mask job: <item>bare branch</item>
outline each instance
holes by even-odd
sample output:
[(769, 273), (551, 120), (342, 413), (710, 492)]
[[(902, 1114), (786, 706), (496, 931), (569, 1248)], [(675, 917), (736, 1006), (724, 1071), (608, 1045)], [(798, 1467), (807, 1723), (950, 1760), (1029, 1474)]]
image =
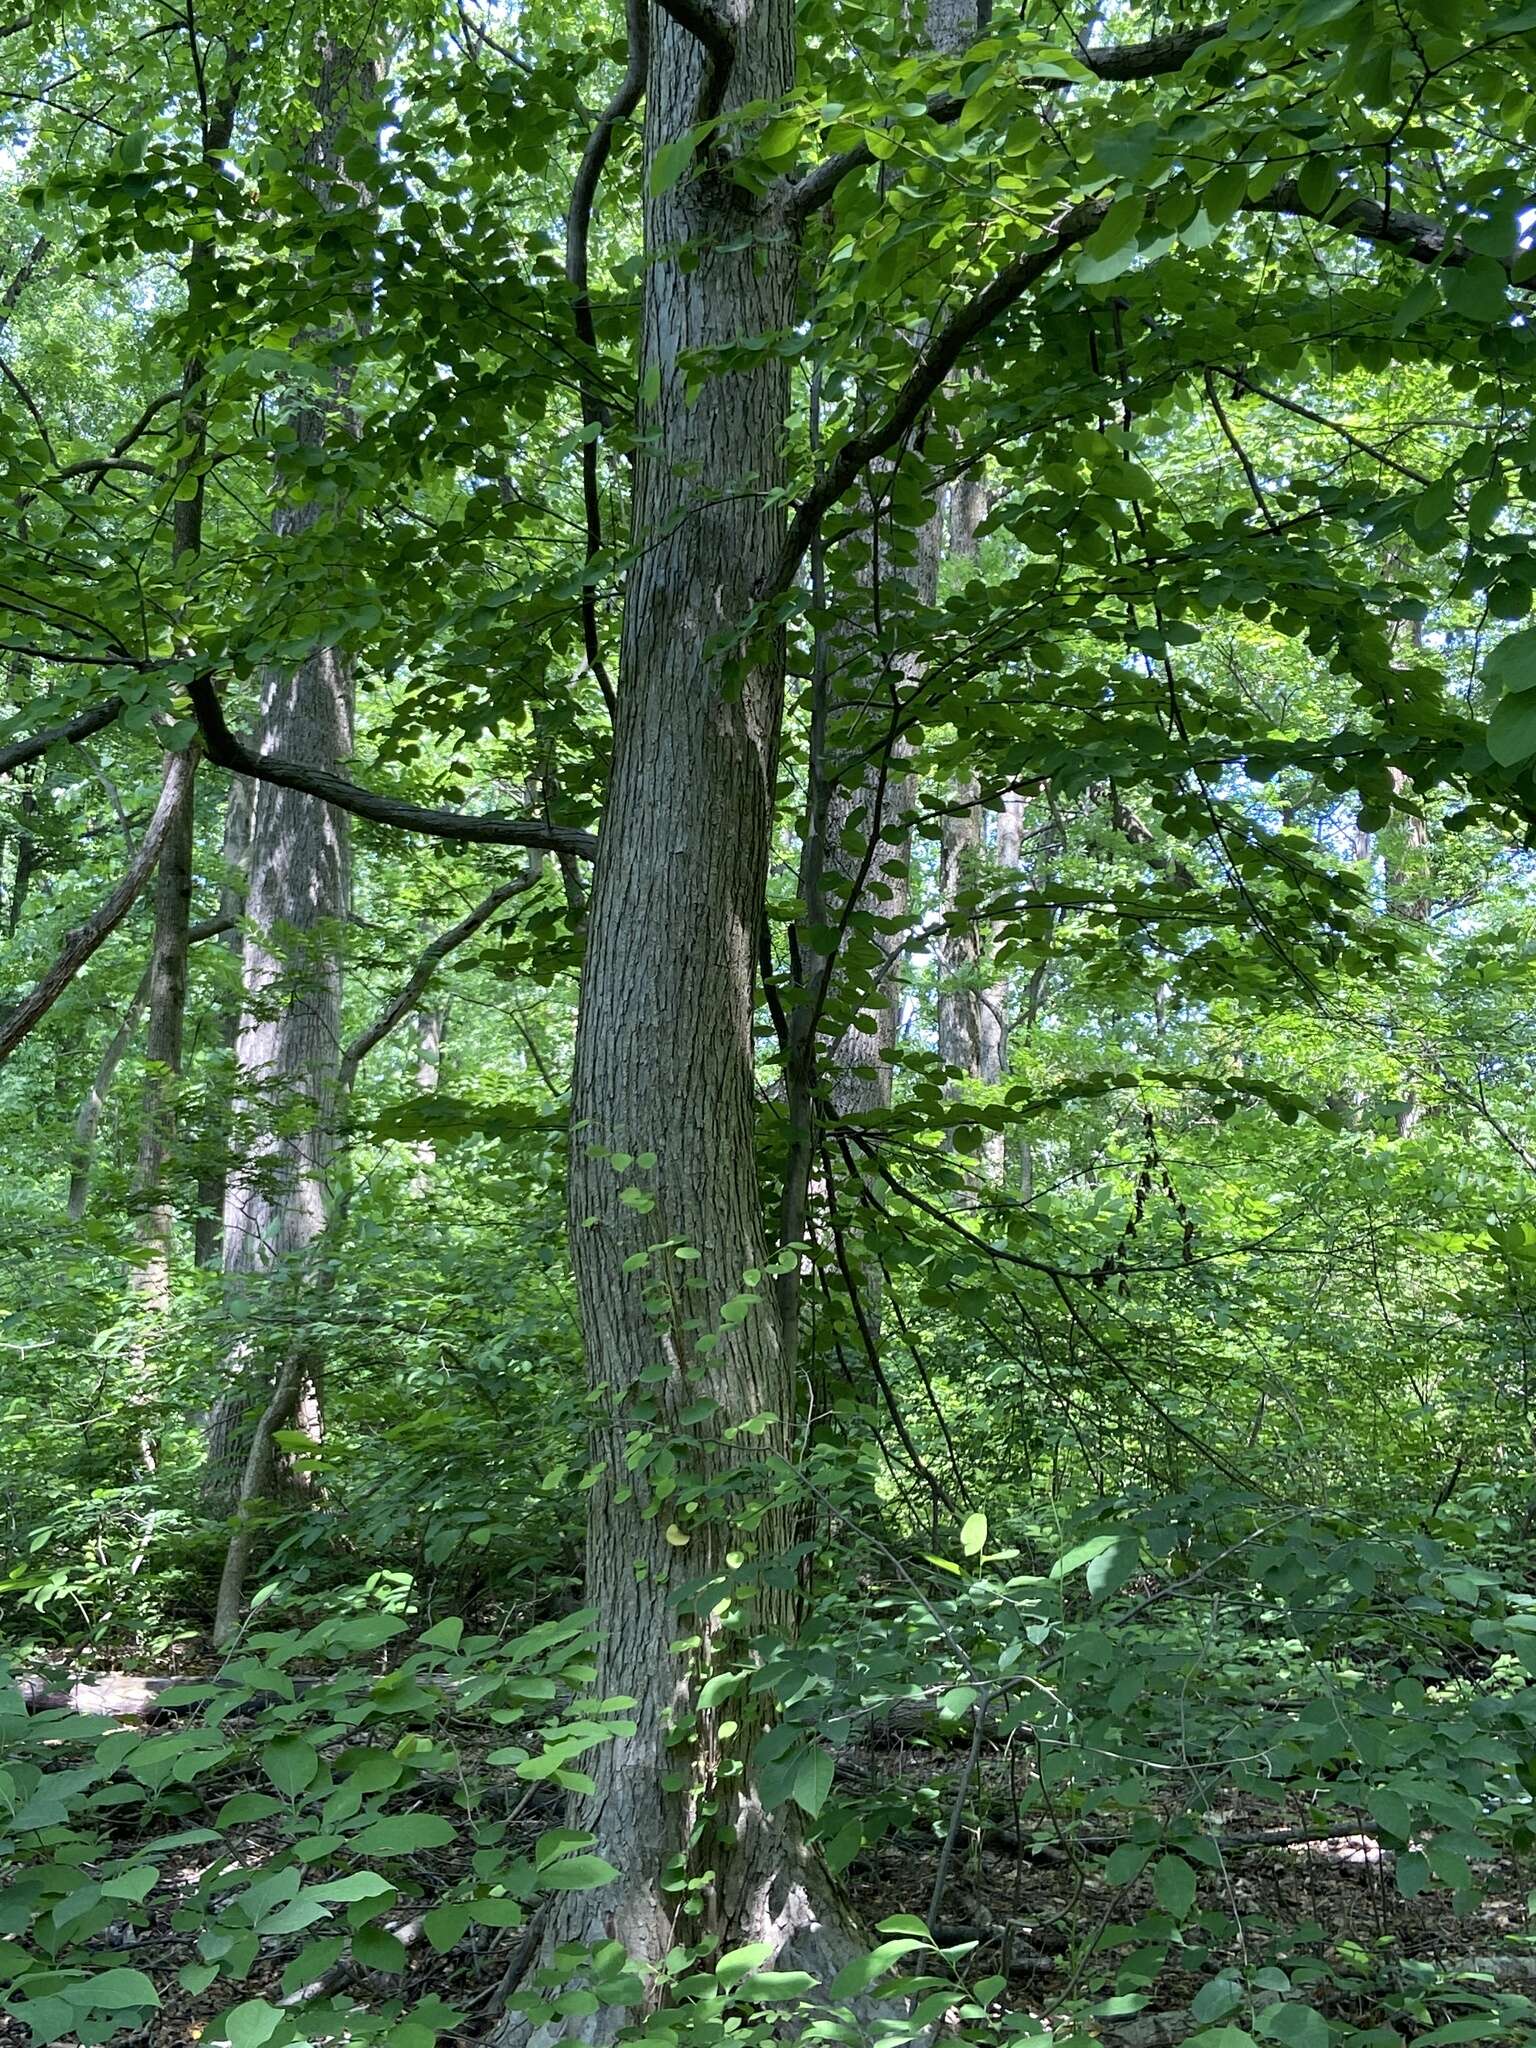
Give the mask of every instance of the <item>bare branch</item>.
[(495, 889), (455, 925), (439, 935), (424, 950), (404, 985), (370, 1026), (353, 1039), (342, 1055), (338, 1085), (343, 1095), (352, 1090), (361, 1061), (415, 1009), (420, 996), (444, 959), (483, 928), (502, 905), (532, 888), (542, 876), (542, 859), (536, 855), (520, 877)]
[(156, 866), (164, 842), (191, 787), (198, 750), (193, 748), (167, 755), (159, 801), (135, 857), (115, 889), (85, 923), (66, 935), (57, 957), (29, 994), (0, 1023), (0, 1062), (6, 1060), (69, 985), (84, 964), (121, 923)]
[(596, 855), (596, 839), (588, 831), (535, 820), (511, 819), (427, 807), (367, 790), (349, 780), (278, 755), (253, 752), (229, 729), (211, 679), (202, 675), (188, 684), (190, 701), (210, 762), (229, 771), (316, 797), (334, 807), (390, 827), (457, 842), (514, 845), (590, 859)]
[(17, 741), (0, 749), (0, 775), (4, 775), (38, 757), (54, 745), (66, 742), (74, 743), (87, 738), (114, 722), (123, 710), (122, 701), (115, 697), (78, 714), (70, 721), (46, 729), (26, 739)]

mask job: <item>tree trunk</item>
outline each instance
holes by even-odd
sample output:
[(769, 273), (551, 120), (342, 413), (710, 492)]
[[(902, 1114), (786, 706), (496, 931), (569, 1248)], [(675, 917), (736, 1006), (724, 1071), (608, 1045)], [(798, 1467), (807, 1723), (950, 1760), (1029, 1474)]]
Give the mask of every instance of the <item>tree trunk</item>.
[(150, 995), (150, 970), (146, 968), (111, 1039), (103, 1050), (89, 1088), (76, 1114), (71, 1141), (69, 1182), (66, 1213), (70, 1222), (80, 1222), (85, 1215), (101, 1114), (118, 1069), (136, 1034)]
[[(301, 1282), (306, 1257), (326, 1226), (341, 1043), (340, 927), (350, 912), (350, 832), (348, 815), (308, 795), (263, 781), (256, 790), (251, 826), (242, 971), (243, 1007), (235, 1044), (237, 1120), (247, 1131), (243, 1157), (229, 1175), (223, 1213), (222, 1267), (227, 1280), (238, 1287), (280, 1265)], [(334, 775), (352, 751), (354, 699), (352, 658), (335, 647), (320, 647), (295, 670), (264, 670), (255, 746)], [(351, 204), (356, 197), (337, 161), (337, 139), (352, 109), (376, 94), (381, 74), (375, 61), (326, 41), (316, 96), (317, 128), (306, 147), (307, 179), (323, 207)], [(274, 1382), (253, 1387), (249, 1356), (233, 1358), (234, 1382), (216, 1402), (207, 1427), (206, 1497), (224, 1507), (241, 1498), (239, 1534), (251, 1521), (246, 1416), (258, 1398), (268, 1415), (272, 1385), (288, 1385), (290, 1359), (280, 1360)], [(318, 450), (330, 433), (350, 431), (343, 378), (330, 404), (299, 406), (292, 421), (299, 446)], [(278, 508), (272, 524), (278, 538), (299, 539), (318, 522), (319, 500)], [(309, 1359), (293, 1399), (306, 1426), (318, 1432), (321, 1407), (318, 1361)], [(365, 325), (369, 308), (360, 301), (356, 324)]]
[[(230, 1137), (227, 1093), (220, 1091), (201, 1133), (202, 1166), (198, 1176), (194, 1230), (194, 1261), (199, 1268), (221, 1265), (223, 1214), (228, 1192), (228, 1152)], [(239, 922), (245, 906), (246, 877), (256, 786), (249, 778), (234, 777), (226, 798), (222, 854), (223, 873), (219, 893), (219, 914), (231, 921), (222, 941), (237, 959), (243, 959), (243, 940)], [(234, 1054), (240, 1022), (240, 1001), (226, 997), (217, 1003), (214, 1043), (221, 1067)]]
[[(546, 1944), (619, 1942), (642, 1969), (660, 1964), (678, 1938), (681, 1904), (698, 1913), (687, 1934), (767, 1942), (821, 1976), (847, 1957), (829, 1879), (803, 1846), (788, 1809), (769, 1811), (722, 1765), (747, 1762), (760, 1722), (733, 1701), (729, 1745), (715, 1713), (701, 1713), (689, 1748), (668, 1744), (668, 1728), (687, 1708), (691, 1683), (722, 1649), (717, 1587), (683, 1622), (678, 1600), (690, 1583), (733, 1575), (726, 1553), (746, 1553), (746, 1578), (784, 1544), (778, 1516), (741, 1517), (762, 1486), (745, 1460), (784, 1452), (793, 1391), (767, 1286), (739, 1321), (721, 1318), (768, 1263), (754, 1149), (753, 1009), (783, 690), (783, 643), (764, 637), (730, 663), (708, 651), (712, 638), (745, 617), (781, 543), (787, 377), (779, 360), (709, 379), (689, 402), (678, 356), (789, 328), (794, 311), (795, 251), (778, 222), (698, 163), (675, 187), (647, 198), (642, 390), (651, 385), (636, 468), (635, 536), (643, 539), (626, 597), (612, 770), (592, 890), (574, 1080), (569, 1222), (591, 1383), (602, 1408), (593, 1435), (599, 1478), (588, 1494), (588, 1596), (600, 1615), (599, 1694), (632, 1697), (636, 1734), (603, 1746), (587, 1764), (598, 1788), (572, 1815), (621, 1874), (605, 1888), (556, 1900)], [(794, 75), (791, 0), (731, 1), (735, 51), (727, 103), (779, 97)], [(694, 36), (658, 13), (648, 67), (646, 160), (694, 124), (704, 65)], [(628, 1465), (629, 1433), (646, 1418), (697, 1443), (697, 1476), (713, 1486), (694, 1517)], [(586, 2020), (553, 2022), (550, 2038), (611, 2039), (625, 2015), (605, 2007)], [(762, 1585), (748, 1604), (753, 1631), (788, 1629), (787, 1594)], [(496, 2036), (503, 2044), (524, 2038), (530, 2023), (515, 2015)], [(763, 1435), (726, 1441), (726, 1430), (765, 1417)], [(694, 1893), (662, 1886), (714, 1872)]]
[[(978, 1079), (987, 1086), (999, 1086), (1007, 1078), (1009, 1058), (1009, 1021), (1011, 994), (1007, 973), (999, 969), (996, 957), (997, 936), (994, 932), (992, 943), (991, 977), (980, 993), (978, 1008)], [(1016, 879), (1022, 850), (1024, 798), (1011, 792), (1003, 799), (1003, 809), (995, 818), (991, 853), (1000, 879), (1009, 884)], [(983, 1144), (983, 1156), (991, 1181), (1002, 1185), (1007, 1175), (1007, 1132), (989, 1132)]]
[(141, 1205), (136, 1229), (142, 1257), (132, 1270), (133, 1285), (144, 1305), (163, 1315), (169, 1308), (175, 1214), (166, 1178), (176, 1119), (175, 1089), (182, 1069), (189, 954), (196, 777), (190, 775), (162, 849), (157, 868), (148, 997), (149, 1019), (145, 1051), (148, 1063), (134, 1191)]
[[(340, 1056), (342, 975), (336, 934), (350, 906), (350, 833), (346, 815), (307, 795), (263, 783), (257, 791), (252, 828), (242, 972), (243, 1007), (236, 1039), (236, 1126), (244, 1133), (243, 1156), (230, 1174), (223, 1213), (222, 1268), (231, 1284), (244, 1285), (276, 1266), (295, 1267), (321, 1234), (327, 1221), (329, 1167), (334, 1144), (332, 1111)], [(348, 659), (324, 648), (294, 671), (266, 671), (258, 730), (260, 746), (334, 773), (351, 752), (352, 672)], [(219, 1397), (208, 1423), (206, 1493), (214, 1504), (231, 1505), (246, 1461), (245, 1412), (268, 1390), (247, 1385), (246, 1359), (235, 1359), (236, 1382)], [(308, 506), (279, 516), (291, 534), (312, 515)]]
[(937, 949), (940, 978), (938, 1000), (938, 1049), (941, 1060), (968, 1078), (978, 1077), (981, 1057), (979, 928), (974, 909), (959, 900), (963, 893), (976, 887), (980, 839), (980, 813), (974, 779), (966, 779), (955, 789), (955, 812), (942, 820), (938, 880), (939, 903), (947, 926)]

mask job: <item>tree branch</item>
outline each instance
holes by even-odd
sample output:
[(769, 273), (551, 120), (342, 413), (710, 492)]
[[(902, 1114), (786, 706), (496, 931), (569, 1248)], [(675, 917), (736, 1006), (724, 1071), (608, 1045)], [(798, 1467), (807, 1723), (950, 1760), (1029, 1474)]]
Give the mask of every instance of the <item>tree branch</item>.
[(123, 710), (122, 700), (113, 697), (78, 714), (72, 720), (46, 729), (35, 735), (0, 748), (0, 775), (4, 775), (38, 757), (54, 745), (66, 742), (74, 743), (87, 738), (114, 722)]
[(425, 948), (405, 984), (370, 1026), (356, 1036), (344, 1051), (339, 1070), (339, 1089), (345, 1096), (353, 1087), (361, 1061), (414, 1010), (418, 999), (443, 960), (480, 930), (503, 904), (533, 887), (542, 875), (542, 860), (536, 855), (522, 876), (493, 890), (458, 923), (439, 935)]
[[(1199, 50), (1227, 35), (1225, 20), (1174, 32), (1134, 44), (1109, 46), (1096, 50), (1079, 47), (1073, 54), (1096, 80), (1109, 83), (1139, 81), (1177, 74)], [(786, 214), (792, 221), (801, 222), (827, 202), (843, 179), (877, 161), (868, 146), (860, 143), (812, 168), (787, 187), (783, 201)], [(927, 116), (937, 124), (948, 125), (958, 119), (966, 104), (965, 97), (942, 93), (928, 100)], [(1062, 91), (1073, 82), (1059, 77), (1023, 78), (1021, 87)]]
[[(1355, 196), (1340, 204), (1332, 201), (1318, 208), (1306, 202), (1294, 180), (1284, 180), (1261, 198), (1247, 197), (1242, 203), (1243, 211), (1308, 219), (1332, 229), (1389, 246), (1421, 265), (1460, 268), (1475, 254), (1463, 242), (1451, 236), (1446, 226), (1424, 215), (1392, 208), (1364, 196)], [(1536, 273), (1521, 281), (1513, 276), (1513, 257), (1499, 262), (1514, 289), (1536, 293)]]
[(759, 599), (768, 600), (788, 589), (825, 513), (850, 488), (865, 465), (889, 451), (917, 421), (969, 344), (1069, 252), (1092, 234), (1109, 211), (1108, 198), (1082, 202), (1061, 216), (1049, 241), (1024, 252), (998, 272), (957, 314), (931, 335), (916, 364), (878, 425), (844, 442), (829, 465), (798, 506), (779, 555)]
[(731, 24), (706, 0), (660, 0), (663, 10), (702, 46), (705, 62), (695, 119), (696, 124), (713, 120), (721, 111), (736, 57), (736, 39)]
[(119, 884), (85, 923), (67, 934), (55, 960), (29, 994), (0, 1023), (0, 1063), (9, 1056), (58, 999), (81, 968), (127, 914), (157, 864), (161, 849), (192, 783), (198, 753), (195, 747), (167, 756), (159, 801), (138, 850)]
[[(589, 247), (591, 220), (597, 189), (611, 152), (617, 126), (632, 114), (643, 96), (649, 49), (648, 0), (627, 0), (628, 42), (626, 74), (589, 137), (573, 184), (566, 225), (566, 277), (573, 293), (572, 319), (583, 351), (596, 355), (597, 344), (589, 287)], [(585, 434), (581, 454), (587, 564), (602, 551), (602, 525), (599, 486), (597, 430), (606, 418), (594, 391), (588, 365), (578, 357), (579, 393)], [(597, 622), (596, 595), (590, 581), (584, 581), (581, 596), (584, 651), (612, 718), (616, 710), (615, 696), (603, 657)]]
[(336, 808), (390, 827), (457, 842), (514, 845), (590, 859), (596, 855), (596, 839), (586, 830), (533, 820), (508, 819), (416, 805), (406, 800), (368, 791), (347, 779), (274, 754), (256, 754), (229, 729), (211, 680), (203, 675), (189, 682), (189, 696), (210, 762), (232, 772), (316, 797)]

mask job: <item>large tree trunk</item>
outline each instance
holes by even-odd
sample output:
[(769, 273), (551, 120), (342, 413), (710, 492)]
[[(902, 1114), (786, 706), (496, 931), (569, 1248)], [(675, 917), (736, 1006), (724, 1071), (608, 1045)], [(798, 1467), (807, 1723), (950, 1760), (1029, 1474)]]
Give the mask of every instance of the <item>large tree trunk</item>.
[[(574, 1077), (570, 1225), (590, 1378), (602, 1410), (593, 1442), (600, 1477), (588, 1494), (588, 1594), (601, 1619), (599, 1694), (632, 1697), (636, 1732), (585, 1759), (598, 1789), (572, 1816), (622, 1874), (605, 1888), (556, 1901), (548, 1942), (620, 1943), (642, 1967), (660, 1964), (677, 1939), (714, 1929), (726, 1942), (767, 1940), (818, 1973), (847, 1957), (829, 1880), (804, 1849), (788, 1810), (766, 1811), (728, 1764), (746, 1762), (760, 1723), (735, 1700), (725, 1713), (739, 1728), (727, 1744), (716, 1713), (700, 1714), (690, 1754), (666, 1733), (721, 1645), (712, 1594), (682, 1623), (677, 1602), (691, 1582), (732, 1575), (726, 1553), (747, 1553), (746, 1575), (783, 1545), (784, 1529), (771, 1513), (748, 1534), (740, 1509), (760, 1491), (745, 1460), (784, 1450), (793, 1392), (767, 1285), (740, 1322), (720, 1313), (768, 1263), (754, 1150), (753, 1006), (783, 690), (782, 644), (759, 640), (729, 673), (709, 642), (746, 615), (780, 547), (787, 376), (779, 361), (713, 379), (688, 403), (678, 356), (788, 328), (794, 311), (795, 251), (779, 226), (704, 166), (647, 203), (642, 385), (653, 382), (636, 472), (636, 533), (645, 538), (627, 593), (612, 772), (594, 878)], [(730, 102), (778, 98), (793, 77), (791, 0), (734, 1)], [(693, 124), (702, 82), (700, 44), (658, 14), (648, 70), (646, 159)], [(719, 1489), (692, 1515), (628, 1467), (629, 1434), (646, 1417), (697, 1442), (697, 1474)], [(786, 1595), (761, 1586), (747, 1605), (753, 1631), (787, 1628)], [(662, 1891), (664, 1878), (708, 1872), (698, 1920), (676, 1924), (682, 1891)], [(624, 2014), (605, 2008), (555, 2034), (610, 2038)], [(753, 1417), (771, 1417), (763, 1435), (727, 1443), (725, 1431)], [(497, 2039), (518, 2040), (526, 2024), (512, 2018)], [(688, 1634), (703, 1638), (693, 1653), (673, 1647)]]

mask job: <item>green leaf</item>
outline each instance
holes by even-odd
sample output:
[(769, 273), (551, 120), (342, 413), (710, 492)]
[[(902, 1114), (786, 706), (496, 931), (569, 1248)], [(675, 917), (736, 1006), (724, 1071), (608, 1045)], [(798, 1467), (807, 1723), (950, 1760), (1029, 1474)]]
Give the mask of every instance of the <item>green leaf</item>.
[(417, 1638), (419, 1646), (445, 1649), (451, 1653), (457, 1651), (463, 1635), (464, 1623), (460, 1617), (447, 1617)]
[(282, 1736), (266, 1746), (261, 1756), (262, 1768), (279, 1792), (289, 1797), (296, 1796), (311, 1784), (319, 1771), (319, 1757), (313, 1745), (302, 1736)]
[(1270, 2008), (1259, 2016), (1256, 2023), (1258, 2033), (1267, 2039), (1283, 2043), (1285, 2048), (1328, 2048), (1330, 2032), (1326, 2019), (1312, 2008), (1296, 2004), (1283, 2003)]
[(1474, 255), (1462, 266), (1445, 268), (1441, 273), (1441, 285), (1447, 305), (1453, 311), (1481, 325), (1489, 325), (1505, 320), (1509, 310), (1506, 272), (1496, 260), (1484, 255)]
[(450, 1903), (431, 1909), (424, 1917), (424, 1931), (433, 1950), (443, 1954), (453, 1948), (466, 1932), (471, 1920), (468, 1904)]
[(1181, 1856), (1170, 1854), (1159, 1859), (1152, 1872), (1152, 1890), (1157, 1903), (1174, 1918), (1182, 1921), (1193, 1909), (1197, 1892), (1197, 1878), (1194, 1869)]
[(659, 196), (670, 190), (678, 181), (693, 159), (696, 147), (693, 132), (689, 132), (661, 144), (657, 149), (652, 161), (648, 183), (651, 196)]
[(1085, 1578), (1089, 1593), (1097, 1599), (1117, 1590), (1133, 1573), (1139, 1560), (1139, 1543), (1135, 1536), (1127, 1532), (1117, 1538), (1088, 1563)]
[(1485, 686), (1498, 688), (1507, 696), (1536, 688), (1536, 627), (1526, 627), (1505, 636), (1490, 652), (1483, 663), (1482, 675)]
[(284, 2014), (261, 1998), (241, 2003), (225, 2016), (222, 2025), (228, 2037), (229, 2048), (263, 2048), (284, 2022)]
[(984, 1512), (975, 1512), (966, 1518), (961, 1530), (961, 1547), (964, 1555), (974, 1557), (983, 1553), (988, 1537), (988, 1518)]
[(353, 1957), (361, 1967), (397, 1974), (406, 1967), (409, 1954), (397, 1935), (382, 1927), (366, 1925), (355, 1931), (352, 1941)]
[(561, 1859), (543, 1868), (538, 1875), (538, 1883), (545, 1888), (562, 1891), (581, 1891), (599, 1888), (613, 1881), (619, 1874), (615, 1867), (599, 1856), (588, 1854)]
[(916, 1936), (887, 1940), (867, 1954), (852, 1961), (838, 1973), (829, 1989), (833, 1998), (849, 1998), (857, 1996), (888, 1970), (902, 1957), (928, 1944)]
[(141, 1971), (130, 1968), (113, 1968), (84, 1980), (63, 1986), (63, 1996), (73, 2005), (101, 2011), (116, 2011), (134, 2007), (160, 2007), (160, 1997), (153, 1982)]
[(349, 1847), (358, 1854), (367, 1857), (407, 1855), (421, 1850), (442, 1847), (455, 1839), (456, 1830), (448, 1820), (438, 1815), (418, 1813), (386, 1817), (375, 1822), (352, 1838)]
[(1244, 1994), (1241, 1984), (1229, 1977), (1222, 1976), (1213, 1979), (1202, 1986), (1191, 2002), (1190, 2010), (1192, 2018), (1203, 2023), (1223, 2019), (1241, 2003)]
[(763, 2001), (783, 2000), (802, 1996), (815, 1987), (817, 1979), (805, 1971), (783, 1971), (779, 1972), (758, 1972), (744, 1979), (740, 1987), (742, 1994)]
[(1504, 698), (1495, 708), (1488, 725), (1486, 739), (1488, 750), (1495, 762), (1507, 768), (1517, 766), (1536, 754), (1536, 694), (1523, 691), (1517, 695)]
[(719, 1982), (729, 1985), (745, 1977), (771, 1958), (774, 1951), (774, 1943), (765, 1941), (745, 1946), (725, 1953), (716, 1961), (714, 1973)]
[(810, 1749), (801, 1759), (791, 1786), (790, 1796), (811, 1818), (818, 1816), (831, 1790), (835, 1767), (832, 1755), (823, 1749)]

